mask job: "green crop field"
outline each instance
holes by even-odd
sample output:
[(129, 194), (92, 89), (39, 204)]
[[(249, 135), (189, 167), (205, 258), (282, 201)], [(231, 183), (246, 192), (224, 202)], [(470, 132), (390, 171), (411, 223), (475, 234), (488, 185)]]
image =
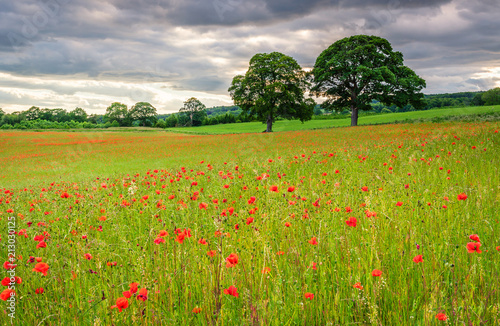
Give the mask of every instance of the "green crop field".
[[(276, 122), (277, 133), (260, 133), (264, 125), (252, 123), (181, 129), (186, 132), (229, 133), (256, 132), (245, 134), (213, 135), (190, 135), (160, 131), (144, 132), (60, 132), (0, 131), (0, 246), (3, 258), (0, 324), (31, 325), (500, 325), (500, 233), (498, 209), (500, 202), (500, 122), (417, 123), (310, 130), (296, 130), (303, 128), (322, 128), (349, 123), (343, 120), (315, 120), (302, 124), (295, 122)], [(361, 117), (361, 124), (456, 114), (461, 109), (452, 109)], [(500, 110), (496, 108), (463, 109), (472, 114)], [(8, 317), (14, 309), (16, 318)]]
[[(363, 116), (359, 118), (358, 125), (384, 124), (393, 123), (398, 121), (428, 119), (439, 118), (454, 116), (462, 116), (484, 114), (496, 114), (500, 113), (500, 106), (489, 106), (485, 107), (470, 107), (442, 109), (383, 114), (371, 116)], [(244, 133), (262, 132), (266, 129), (264, 124), (257, 122), (251, 122), (249, 123), (225, 124), (210, 126), (206, 126), (187, 128), (168, 128), (165, 130), (176, 132), (191, 134), (221, 134)], [(323, 120), (312, 120), (302, 123), (297, 120), (285, 120), (277, 121), (273, 126), (273, 131), (283, 131), (304, 130), (328, 128), (339, 127), (345, 127), (350, 125), (350, 118), (345, 119)]]

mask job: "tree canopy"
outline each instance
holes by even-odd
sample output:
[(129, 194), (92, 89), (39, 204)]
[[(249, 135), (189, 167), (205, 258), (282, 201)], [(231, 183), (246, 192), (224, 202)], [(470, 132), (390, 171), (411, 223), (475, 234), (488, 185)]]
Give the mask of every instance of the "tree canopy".
[(244, 113), (251, 117), (255, 117), (260, 121), (267, 124), (266, 132), (272, 132), (272, 124), (277, 118), (294, 119), (299, 119), (303, 122), (311, 119), (315, 102), (311, 99), (307, 99), (303, 96), (308, 85), (306, 74), (295, 60), (291, 57), (278, 52), (273, 52), (268, 54), (264, 53), (257, 54), (252, 57), (249, 64), (249, 68), (245, 75), (238, 75), (234, 77), (229, 92), (236, 105), (240, 106)]
[(117, 102), (113, 102), (108, 108), (107, 106), (106, 112), (104, 116), (104, 121), (112, 123), (113, 121), (117, 121), (120, 126), (130, 126), (131, 124), (129, 113), (127, 109), (127, 105)]
[(180, 121), (181, 125), (186, 126), (186, 125), (193, 126), (201, 126), (202, 122), (207, 116), (206, 107), (201, 101), (194, 97), (192, 97), (185, 101), (183, 107), (179, 111), (181, 114)]
[(317, 96), (328, 98), (322, 104), (323, 109), (341, 111), (349, 108), (351, 112), (351, 126), (357, 126), (358, 110), (370, 110), (372, 100), (376, 100), (387, 105), (396, 105), (400, 107), (410, 104), (417, 109), (421, 109), (425, 107), (424, 95), (420, 92), (426, 85), (424, 80), (415, 74), (413, 70), (403, 65), (403, 55), (399, 52), (394, 52), (390, 43), (385, 39), (375, 36), (357, 35), (339, 40), (323, 51), (317, 59), (312, 72), (314, 78), (311, 92)]
[(151, 105), (150, 103), (146, 102), (139, 102), (132, 106), (129, 113), (132, 120), (134, 121), (138, 120), (142, 126), (154, 126), (157, 120), (157, 113), (156, 108)]
[(485, 105), (496, 105), (500, 104), (500, 87), (496, 87), (498, 88), (494, 88), (487, 91), (482, 94), (482, 101), (483, 101)]

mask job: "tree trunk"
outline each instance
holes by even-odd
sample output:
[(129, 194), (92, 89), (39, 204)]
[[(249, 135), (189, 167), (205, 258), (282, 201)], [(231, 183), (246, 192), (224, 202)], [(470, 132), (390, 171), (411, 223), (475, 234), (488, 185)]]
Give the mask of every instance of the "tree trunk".
[(358, 118), (358, 108), (354, 106), (356, 105), (351, 105), (351, 126), (357, 126)]
[(267, 127), (266, 132), (272, 132), (272, 125), (273, 121), (271, 120), (273, 120), (271, 115), (269, 113), (267, 120)]

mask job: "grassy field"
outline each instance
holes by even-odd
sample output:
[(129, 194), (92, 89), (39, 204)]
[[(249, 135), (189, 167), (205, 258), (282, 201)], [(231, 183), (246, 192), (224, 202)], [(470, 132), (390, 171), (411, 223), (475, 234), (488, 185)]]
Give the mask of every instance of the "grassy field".
[[(488, 107), (471, 107), (459, 108), (439, 109), (423, 111), (418, 111), (398, 113), (392, 113), (360, 117), (358, 123), (360, 125), (383, 124), (394, 123), (398, 121), (413, 120), (429, 119), (454, 116), (461, 116), (494, 113), (500, 113), (500, 106), (490, 106)], [(165, 130), (176, 132), (191, 134), (219, 134), (250, 133), (263, 132), (266, 128), (264, 124), (257, 122), (251, 122), (249, 123), (227, 124), (189, 128), (168, 128)], [(283, 131), (306, 130), (350, 126), (350, 118), (345, 119), (325, 120), (312, 120), (302, 123), (297, 120), (291, 120), (277, 121), (273, 126), (273, 131)]]
[(0, 131), (0, 252), (3, 258), (0, 324), (31, 325), (500, 325), (500, 232), (498, 210), (500, 202), (500, 121), (473, 123), (420, 123), (286, 132), (201, 136), (156, 132), (42, 132)]

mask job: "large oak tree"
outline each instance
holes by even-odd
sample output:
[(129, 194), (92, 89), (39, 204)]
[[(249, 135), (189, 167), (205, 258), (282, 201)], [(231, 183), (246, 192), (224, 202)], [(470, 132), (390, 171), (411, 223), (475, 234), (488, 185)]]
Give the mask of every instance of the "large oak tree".
[(248, 70), (245, 75), (238, 75), (234, 77), (229, 92), (236, 105), (240, 106), (243, 111), (251, 117), (255, 117), (260, 121), (267, 124), (266, 132), (272, 132), (272, 124), (279, 117), (287, 119), (299, 119), (303, 122), (311, 119), (315, 102), (311, 99), (307, 99), (303, 96), (308, 85), (305, 73), (296, 61), (291, 57), (278, 52), (272, 53), (260, 53), (253, 56), (250, 61)]
[(339, 40), (323, 51), (317, 59), (312, 72), (314, 79), (311, 92), (317, 96), (327, 97), (321, 106), (326, 109), (341, 112), (348, 108), (351, 112), (351, 126), (357, 126), (359, 110), (370, 110), (372, 100), (376, 100), (388, 105), (396, 105), (400, 107), (410, 104), (416, 109), (422, 109), (426, 106), (421, 91), (426, 85), (424, 80), (408, 67), (403, 64), (403, 53), (393, 51), (391, 44), (386, 39), (375, 36), (357, 35)]

